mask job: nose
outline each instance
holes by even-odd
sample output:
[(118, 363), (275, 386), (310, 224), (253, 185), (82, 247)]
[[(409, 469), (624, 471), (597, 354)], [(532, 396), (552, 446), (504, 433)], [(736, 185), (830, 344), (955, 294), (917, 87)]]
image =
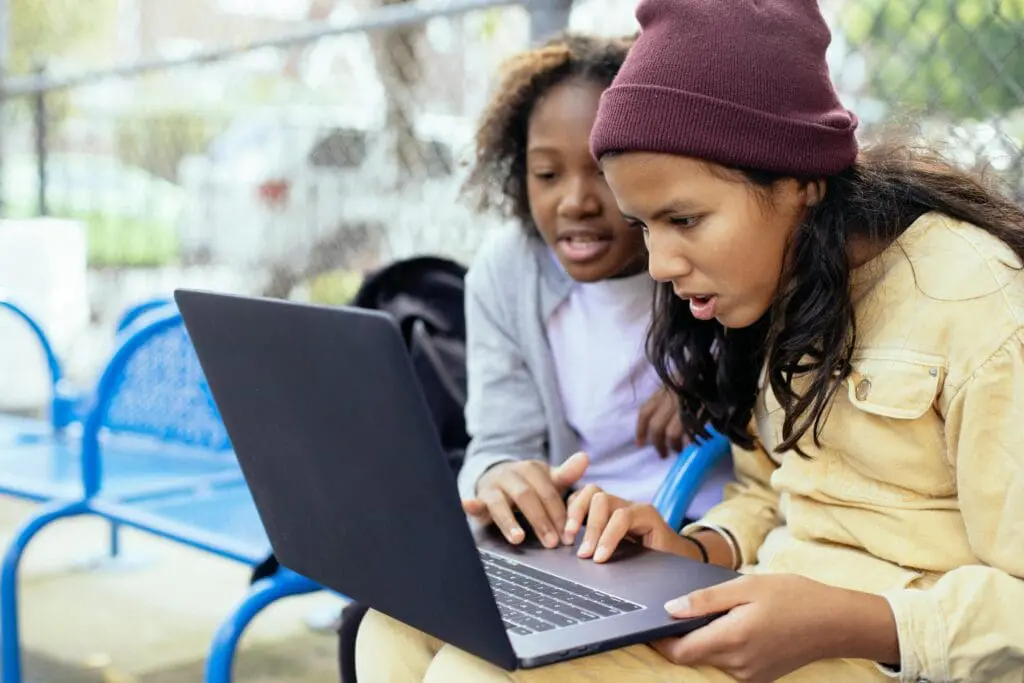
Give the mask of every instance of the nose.
[(579, 176), (567, 179), (565, 190), (560, 199), (558, 209), (559, 216), (571, 220), (580, 220), (600, 213), (601, 206), (593, 183), (590, 179)]
[(653, 229), (646, 233), (645, 240), (649, 254), (648, 261), (649, 274), (656, 282), (673, 282), (692, 273), (692, 265), (687, 258), (673, 243), (671, 236), (657, 229)]

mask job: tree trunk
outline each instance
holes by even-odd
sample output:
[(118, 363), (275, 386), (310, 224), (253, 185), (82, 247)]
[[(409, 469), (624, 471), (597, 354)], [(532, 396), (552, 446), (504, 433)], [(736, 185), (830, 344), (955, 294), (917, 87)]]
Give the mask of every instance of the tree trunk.
[[(386, 92), (386, 139), (392, 153), (394, 172), (390, 177), (392, 187), (382, 190), (397, 190), (412, 184), (425, 173), (424, 151), (415, 133), (414, 123), (418, 104), (416, 92), (422, 73), (418, 59), (417, 44), (423, 33), (422, 25), (377, 30), (368, 35), (377, 69)], [(356, 252), (374, 251), (383, 240), (374, 228), (343, 223), (333, 233), (318, 241), (304, 258), (268, 264), (265, 283), (262, 289), (263, 296), (286, 298), (296, 286), (326, 272), (355, 265)], [(311, 10), (320, 20), (329, 16), (333, 0), (321, 0), (312, 4)], [(407, 1), (403, 0), (371, 0), (370, 10)]]
[[(416, 136), (414, 124), (417, 106), (417, 89), (422, 73), (418, 55), (417, 44), (423, 32), (422, 24), (376, 31), (369, 35), (378, 72), (385, 88), (387, 105), (386, 125), (396, 167), (395, 183), (400, 187), (419, 177), (424, 168), (423, 151)], [(379, 7), (401, 4), (407, 0), (374, 0)]]

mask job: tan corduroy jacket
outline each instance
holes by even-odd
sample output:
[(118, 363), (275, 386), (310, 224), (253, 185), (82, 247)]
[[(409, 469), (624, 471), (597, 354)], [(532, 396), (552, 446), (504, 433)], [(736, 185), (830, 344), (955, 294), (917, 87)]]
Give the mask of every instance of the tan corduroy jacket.
[[(818, 448), (809, 435), (800, 443), (810, 460), (792, 452), (781, 454), (734, 449), (737, 483), (728, 486), (726, 498), (701, 523), (729, 530), (737, 538), (746, 572), (797, 573), (832, 585), (881, 594), (890, 602), (898, 625), (902, 681), (1024, 681), (1024, 273), (1016, 256), (1000, 241), (977, 228), (930, 213), (917, 220), (895, 245), (853, 274), (858, 337), (852, 372), (831, 408)], [(781, 440), (782, 414), (769, 392), (763, 392), (755, 413), (757, 433), (768, 452)]]

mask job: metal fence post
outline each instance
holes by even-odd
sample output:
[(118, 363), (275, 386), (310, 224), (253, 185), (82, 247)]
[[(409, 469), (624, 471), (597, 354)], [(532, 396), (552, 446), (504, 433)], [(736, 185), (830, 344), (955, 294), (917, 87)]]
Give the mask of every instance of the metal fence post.
[(564, 31), (568, 28), (570, 15), (574, 0), (534, 0), (526, 5), (530, 15), (530, 41), (534, 44), (538, 44), (560, 32)]
[[(46, 90), (40, 89), (35, 93), (33, 107), (35, 149), (38, 178), (38, 203), (37, 212), (39, 216), (47, 216), (49, 213), (47, 199), (47, 123)], [(45, 67), (39, 65), (36, 69), (36, 74), (41, 80), (45, 72)]]
[(6, 215), (6, 204), (3, 179), (4, 175), (5, 148), (4, 141), (4, 122), (5, 106), (7, 102), (6, 85), (8, 58), (10, 50), (10, 30), (9, 26), (10, 16), (9, 0), (0, 0), (0, 218)]

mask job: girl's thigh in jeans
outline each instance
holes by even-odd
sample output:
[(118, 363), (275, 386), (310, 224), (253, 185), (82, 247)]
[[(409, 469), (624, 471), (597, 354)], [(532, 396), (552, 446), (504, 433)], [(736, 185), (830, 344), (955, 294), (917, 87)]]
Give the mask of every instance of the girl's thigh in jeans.
[[(686, 667), (673, 665), (646, 644), (623, 649), (527, 671), (506, 672), (451, 646), (444, 646), (434, 657), (423, 683), (732, 683), (736, 680), (719, 670), (708, 667)], [(869, 662), (849, 660), (827, 660), (808, 666), (781, 679), (777, 683), (822, 683), (834, 681), (844, 683), (878, 683), (891, 680)]]
[[(730, 683), (735, 680), (721, 671), (707, 667), (684, 667), (671, 664), (649, 646), (639, 645), (527, 671), (507, 672), (476, 657), (371, 610), (361, 626), (357, 644), (356, 663), (359, 683)], [(817, 683), (827, 681), (847, 683), (879, 683), (892, 681), (871, 663), (857, 660), (824, 660), (780, 679), (779, 683)]]

